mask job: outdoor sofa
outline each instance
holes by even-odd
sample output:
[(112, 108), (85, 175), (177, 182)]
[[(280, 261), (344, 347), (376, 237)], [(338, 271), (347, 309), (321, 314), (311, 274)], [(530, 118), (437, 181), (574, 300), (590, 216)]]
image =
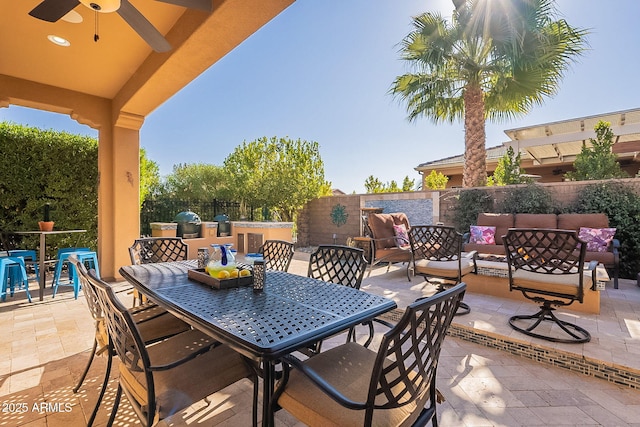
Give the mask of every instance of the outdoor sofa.
[(587, 242), (585, 262), (597, 261), (613, 272), (614, 288), (618, 289), (619, 261), (620, 242), (614, 238), (616, 228), (610, 228), (608, 218), (604, 213), (590, 213), (582, 214), (576, 213), (554, 214), (527, 214), (523, 213), (513, 214), (479, 213), (476, 224), (471, 226), (470, 231), (464, 235), (464, 243), (463, 248), (464, 252), (476, 251), (481, 254), (505, 256), (504, 238), (509, 228), (530, 228), (576, 230), (580, 239)]

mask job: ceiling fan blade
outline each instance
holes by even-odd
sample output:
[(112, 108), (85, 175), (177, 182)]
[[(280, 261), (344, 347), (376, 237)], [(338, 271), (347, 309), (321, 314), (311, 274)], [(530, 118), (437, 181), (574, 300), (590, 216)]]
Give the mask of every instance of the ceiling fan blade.
[(117, 12), (138, 34), (143, 39), (157, 52), (165, 52), (170, 50), (171, 46), (164, 37), (128, 0), (121, 0), (121, 4)]
[(213, 8), (212, 0), (158, 0), (158, 1), (188, 8), (201, 10), (211, 12)]
[(30, 16), (49, 22), (56, 22), (70, 11), (80, 4), (79, 0), (44, 0), (29, 12)]

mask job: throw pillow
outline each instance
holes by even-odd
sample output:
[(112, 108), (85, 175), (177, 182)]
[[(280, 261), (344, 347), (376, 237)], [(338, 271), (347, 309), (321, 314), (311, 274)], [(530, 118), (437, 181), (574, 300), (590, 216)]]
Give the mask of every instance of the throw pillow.
[(404, 224), (396, 224), (393, 226), (394, 232), (395, 237), (396, 235), (396, 244), (401, 247), (406, 246), (409, 244), (409, 239), (407, 230)]
[(592, 252), (606, 252), (610, 243), (613, 239), (617, 228), (600, 228), (602, 229), (595, 228), (581, 227), (579, 231), (578, 237), (587, 243), (587, 251)]
[(496, 227), (492, 226), (478, 226), (472, 225), (470, 228), (470, 243), (484, 245), (495, 245), (495, 235)]

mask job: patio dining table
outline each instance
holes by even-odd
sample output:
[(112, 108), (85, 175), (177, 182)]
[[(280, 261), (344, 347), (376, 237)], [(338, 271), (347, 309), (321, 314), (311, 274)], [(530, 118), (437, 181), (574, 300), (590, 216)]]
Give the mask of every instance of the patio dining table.
[(275, 379), (275, 367), (279, 358), (298, 349), (335, 334), (396, 308), (396, 304), (393, 300), (348, 287), (279, 271), (267, 271), (264, 291), (254, 292), (252, 286), (224, 289), (216, 289), (189, 279), (187, 270), (195, 268), (197, 261), (193, 260), (120, 267), (120, 272), (130, 283), (153, 301), (198, 329), (226, 344), (244, 356), (261, 363), (263, 370), (263, 397), (262, 424), (268, 426), (273, 425), (272, 399)]
[(35, 234), (39, 234), (39, 258), (38, 262), (39, 268), (39, 300), (43, 302), (44, 296), (44, 292), (46, 281), (46, 270), (45, 266), (46, 260), (46, 238), (50, 235), (80, 233), (84, 233), (88, 230), (80, 229), (76, 229), (72, 230), (64, 230), (42, 231), (39, 230), (35, 231), (18, 231), (7, 233), (10, 234), (26, 235)]

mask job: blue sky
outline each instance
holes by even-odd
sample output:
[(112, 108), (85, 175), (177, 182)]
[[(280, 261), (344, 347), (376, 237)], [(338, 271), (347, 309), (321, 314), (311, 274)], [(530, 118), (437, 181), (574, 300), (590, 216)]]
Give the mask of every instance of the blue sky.
[[(319, 142), (327, 180), (345, 192), (364, 192), (364, 181), (370, 174), (385, 182), (393, 180), (401, 183), (404, 177), (421, 180), (414, 168), (421, 163), (461, 154), (464, 150), (464, 128), (462, 122), (436, 125), (424, 118), (409, 124), (404, 106), (387, 93), (394, 78), (408, 70), (398, 54), (399, 43), (411, 30), (411, 17), (427, 11), (439, 11), (449, 17), (453, 8), (451, 0), (297, 0), (296, 2), (146, 118), (141, 131), (141, 143), (150, 158), (158, 163), (162, 175), (170, 174), (174, 164), (203, 162), (221, 165), (225, 157), (239, 144), (265, 136), (287, 137)], [(556, 96), (525, 116), (502, 123), (487, 123), (487, 148), (508, 140), (503, 130), (640, 107), (640, 91), (637, 76), (640, 66), (638, 17), (640, 13), (640, 0), (559, 0), (555, 3), (561, 15), (572, 25), (590, 29), (589, 49), (567, 73)], [(43, 128), (51, 128), (96, 136), (96, 132), (65, 116), (12, 106), (0, 109), (0, 119)]]

